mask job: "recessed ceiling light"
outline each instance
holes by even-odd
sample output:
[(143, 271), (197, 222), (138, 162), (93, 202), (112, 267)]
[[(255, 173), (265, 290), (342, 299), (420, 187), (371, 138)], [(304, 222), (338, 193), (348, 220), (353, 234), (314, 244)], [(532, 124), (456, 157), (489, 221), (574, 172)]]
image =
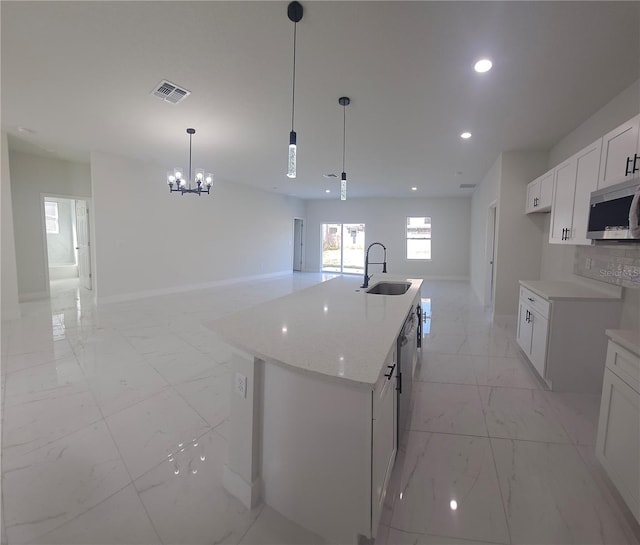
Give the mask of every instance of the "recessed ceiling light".
[(460, 134), (460, 137), (463, 139), (468, 139), (472, 136), (470, 132), (464, 132)]
[(413, 191), (417, 191), (417, 187), (411, 187), (412, 192)]
[(474, 70), (479, 73), (484, 73), (489, 71), (492, 67), (492, 61), (488, 59), (484, 58), (477, 61), (474, 66)]
[(325, 192), (326, 193), (330, 193), (331, 190), (330, 189), (326, 189)]

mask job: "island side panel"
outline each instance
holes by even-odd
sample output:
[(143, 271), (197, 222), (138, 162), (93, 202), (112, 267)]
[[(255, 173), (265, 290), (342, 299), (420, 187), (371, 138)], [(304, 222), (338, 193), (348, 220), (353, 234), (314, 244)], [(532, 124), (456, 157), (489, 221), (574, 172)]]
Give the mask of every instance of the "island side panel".
[(264, 366), (262, 469), (264, 501), (289, 519), (333, 542), (340, 543), (356, 543), (357, 534), (369, 535), (371, 511), (371, 428), (372, 394), (370, 390), (328, 381), (290, 370), (266, 361)]
[[(231, 372), (231, 422), (229, 437), (228, 460), (223, 472), (223, 483), (226, 489), (250, 509), (258, 505), (261, 498), (260, 460), (261, 452), (262, 423), (261, 419), (264, 365), (264, 361), (235, 349), (230, 362)], [(238, 375), (246, 378), (246, 387), (244, 397), (236, 389), (236, 379)]]

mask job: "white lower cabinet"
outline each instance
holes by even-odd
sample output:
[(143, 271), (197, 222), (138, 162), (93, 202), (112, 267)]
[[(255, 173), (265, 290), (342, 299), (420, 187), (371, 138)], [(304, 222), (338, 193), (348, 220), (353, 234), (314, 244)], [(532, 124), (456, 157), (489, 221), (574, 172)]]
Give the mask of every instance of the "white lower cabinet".
[(600, 393), (601, 389), (606, 347), (605, 329), (617, 326), (619, 319), (621, 304), (619, 299), (594, 299), (575, 297), (554, 298), (548, 299), (521, 285), (520, 292), (516, 339), (524, 354), (540, 376), (552, 390), (574, 392)]
[(517, 341), (522, 350), (539, 373), (541, 377), (545, 377), (546, 356), (547, 348), (548, 326), (548, 308), (546, 311), (537, 309), (540, 305), (535, 303), (541, 298), (536, 295), (521, 287), (521, 292), (517, 330)]
[(372, 422), (372, 523), (377, 528), (385, 499), (387, 486), (395, 460), (396, 450), (396, 390), (395, 361), (392, 368), (388, 368), (389, 376), (382, 376), (373, 394), (372, 411), (373, 415)]
[(637, 520), (640, 522), (640, 389), (638, 383), (640, 379), (640, 356), (634, 354), (610, 340), (608, 346), (601, 402), (596, 449), (596, 456)]

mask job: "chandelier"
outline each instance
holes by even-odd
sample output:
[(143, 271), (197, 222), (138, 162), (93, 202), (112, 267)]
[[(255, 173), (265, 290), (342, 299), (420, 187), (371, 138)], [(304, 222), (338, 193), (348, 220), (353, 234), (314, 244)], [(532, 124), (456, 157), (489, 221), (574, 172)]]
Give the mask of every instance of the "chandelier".
[(209, 194), (213, 181), (213, 173), (205, 173), (205, 169), (199, 168), (195, 168), (195, 187), (192, 187), (192, 137), (196, 131), (192, 128), (187, 128), (186, 131), (189, 136), (189, 160), (188, 181), (185, 179), (183, 169), (177, 166), (173, 171), (167, 171), (167, 183), (171, 192), (179, 192), (183, 195), (186, 193), (193, 193), (199, 196), (202, 192)]

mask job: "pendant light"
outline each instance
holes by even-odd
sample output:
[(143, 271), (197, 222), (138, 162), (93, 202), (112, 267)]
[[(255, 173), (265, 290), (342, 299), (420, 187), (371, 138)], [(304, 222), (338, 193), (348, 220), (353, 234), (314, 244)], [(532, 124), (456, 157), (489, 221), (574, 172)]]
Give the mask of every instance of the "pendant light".
[(213, 180), (213, 173), (205, 173), (205, 169), (199, 168), (195, 169), (195, 179), (196, 187), (192, 187), (192, 137), (196, 131), (192, 128), (187, 128), (186, 131), (189, 136), (189, 156), (188, 185), (185, 179), (183, 169), (178, 167), (167, 173), (167, 183), (171, 192), (179, 192), (183, 195), (186, 193), (191, 193), (199, 195), (205, 192), (209, 195)]
[(296, 51), (297, 23), (302, 19), (303, 13), (303, 9), (301, 3), (294, 1), (289, 3), (287, 11), (288, 18), (294, 23), (293, 56), (292, 91), (292, 104), (291, 129), (289, 137), (288, 162), (287, 176), (290, 178), (296, 178), (297, 135), (294, 128), (295, 101), (296, 63)]
[(345, 168), (345, 158), (346, 136), (346, 106), (350, 104), (350, 98), (344, 96), (339, 98), (339, 103), (343, 108), (343, 138), (342, 161), (341, 183), (340, 194), (340, 199), (344, 201), (347, 197), (347, 180)]

